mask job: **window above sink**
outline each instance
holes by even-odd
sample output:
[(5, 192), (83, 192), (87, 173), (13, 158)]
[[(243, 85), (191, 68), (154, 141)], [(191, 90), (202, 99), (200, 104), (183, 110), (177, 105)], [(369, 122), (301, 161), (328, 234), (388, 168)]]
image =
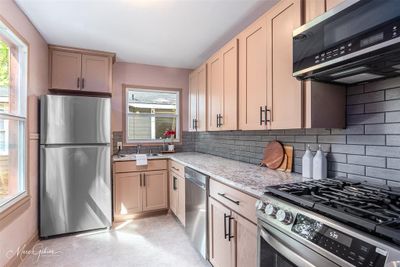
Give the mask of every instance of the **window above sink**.
[[(180, 107), (181, 89), (175, 89), (153, 88), (138, 86), (131, 86), (125, 85), (125, 97), (124, 102), (125, 106), (124, 131), (124, 140), (125, 144), (149, 143), (180, 142), (180, 130), (181, 125), (180, 112)], [(166, 139), (163, 134), (168, 131), (175, 131), (175, 136)]]

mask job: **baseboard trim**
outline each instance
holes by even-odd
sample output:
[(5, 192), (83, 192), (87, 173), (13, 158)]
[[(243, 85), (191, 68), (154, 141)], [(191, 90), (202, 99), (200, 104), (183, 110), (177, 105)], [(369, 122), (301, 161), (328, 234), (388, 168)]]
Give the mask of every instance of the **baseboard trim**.
[[(26, 256), (25, 252), (19, 255), (18, 255), (17, 251), (16, 251), (13, 257), (6, 263), (5, 267), (17, 267), (22, 263)], [(39, 239), (38, 236), (38, 232), (36, 231), (26, 242), (19, 247), (20, 248), (26, 251), (32, 249), (33, 247)]]

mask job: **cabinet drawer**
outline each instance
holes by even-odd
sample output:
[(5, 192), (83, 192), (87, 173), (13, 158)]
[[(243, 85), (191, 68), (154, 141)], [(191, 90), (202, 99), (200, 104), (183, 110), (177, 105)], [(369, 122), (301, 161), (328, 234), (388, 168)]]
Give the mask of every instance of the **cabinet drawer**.
[(182, 177), (184, 177), (184, 165), (181, 164), (175, 161), (171, 160), (170, 161), (170, 170), (177, 174), (178, 175)]
[(114, 166), (115, 168), (115, 172), (118, 173), (128, 172), (137, 171), (144, 171), (159, 170), (163, 170), (167, 169), (167, 160), (148, 160), (148, 165), (142, 166), (138, 166), (136, 165), (136, 161), (127, 161), (115, 162)]
[(210, 196), (222, 203), (229, 208), (234, 211), (243, 216), (253, 222), (257, 224), (255, 202), (256, 204), (257, 199), (249, 195), (218, 182), (210, 178)]

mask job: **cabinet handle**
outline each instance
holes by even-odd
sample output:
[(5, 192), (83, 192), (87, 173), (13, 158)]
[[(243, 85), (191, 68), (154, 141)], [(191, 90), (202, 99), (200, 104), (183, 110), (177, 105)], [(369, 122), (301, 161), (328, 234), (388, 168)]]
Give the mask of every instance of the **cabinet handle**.
[(231, 235), (231, 229), (232, 231), (231, 226), (231, 222), (234, 218), (231, 216), (229, 216), (228, 227), (228, 241), (231, 241), (232, 237), (233, 239), (234, 237), (235, 236)]
[(196, 120), (192, 119), (192, 128), (195, 129), (195, 122), (194, 121)]
[(174, 191), (177, 190), (176, 183), (177, 179), (174, 175), (173, 180), (173, 189)]
[(173, 166), (171, 168), (179, 172), (179, 169)]
[(77, 88), (80, 88), (80, 78), (78, 76), (77, 81)]
[[(265, 115), (265, 124), (266, 126), (269, 121), (269, 123), (271, 122), (271, 110), (266, 107), (268, 106), (265, 106), (265, 112), (266, 110)], [(268, 113), (270, 114), (269, 118), (270, 116), (270, 119), (268, 119), (268, 117), (267, 113)]]
[(82, 80), (82, 90), (85, 86), (85, 81), (83, 77)]
[(263, 122), (262, 117), (263, 110), (262, 106), (260, 106), (260, 110), (259, 113), (260, 119), (259, 120), (261, 126)]
[(143, 187), (146, 187), (146, 177), (144, 172), (143, 175)]
[(197, 130), (198, 126), (198, 120), (196, 119), (194, 119), (194, 129)]
[(227, 233), (227, 227), (226, 225), (227, 221), (226, 219), (230, 216), (225, 214), (227, 213), (224, 213), (224, 239), (228, 239), (227, 238), (229, 235), (229, 233)]
[(227, 197), (225, 193), (219, 193), (217, 194), (232, 202), (236, 204), (237, 205), (241, 204), (239, 203), (241, 202), (237, 200), (233, 200), (232, 198)]
[(142, 174), (140, 172), (140, 187), (142, 187)]

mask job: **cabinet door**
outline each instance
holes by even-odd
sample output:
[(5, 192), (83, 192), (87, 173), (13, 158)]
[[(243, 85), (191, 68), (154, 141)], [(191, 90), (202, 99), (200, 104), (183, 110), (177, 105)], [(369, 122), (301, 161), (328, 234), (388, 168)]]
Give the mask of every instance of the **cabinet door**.
[(111, 57), (88, 55), (82, 55), (82, 82), (81, 86), (82, 90), (87, 91), (94, 92), (111, 93)]
[(169, 202), (171, 211), (176, 215), (177, 215), (178, 211), (178, 180), (177, 175), (170, 171), (170, 176), (169, 174), (170, 179), (169, 192)]
[(325, 0), (326, 4), (326, 11), (327, 11), (335, 7), (341, 3), (345, 1), (343, 0)]
[(51, 52), (51, 88), (54, 89), (77, 90), (80, 90), (81, 80), (81, 53), (66, 52), (53, 50)]
[(257, 267), (257, 226), (251, 222), (239, 215), (233, 212), (232, 216), (234, 217), (236, 224), (235, 234), (236, 242), (236, 267)]
[(115, 216), (121, 216), (128, 215), (140, 212), (142, 211), (142, 191), (140, 179), (140, 173), (136, 172), (131, 173), (115, 174), (116, 181), (115, 196)]
[(238, 41), (236, 38), (223, 47), (221, 53), (223, 69), (223, 99), (222, 126), (222, 130), (237, 130), (238, 126), (238, 85)]
[(310, 21), (316, 17), (323, 14), (325, 11), (325, 0), (306, 0), (304, 1), (305, 7), (305, 17), (306, 23)]
[(264, 15), (242, 32), (239, 36), (239, 128), (242, 130), (255, 130), (266, 129), (266, 125), (264, 123), (260, 124), (260, 108), (264, 108), (267, 103), (267, 41), (266, 20)]
[(153, 210), (166, 209), (168, 206), (168, 199), (167, 192), (168, 188), (167, 181), (167, 171), (152, 171), (148, 172), (143, 172), (143, 211), (149, 211)]
[(185, 178), (179, 176), (177, 177), (178, 185), (178, 201), (177, 216), (183, 225), (185, 225)]
[(228, 232), (229, 216), (231, 215), (231, 211), (227, 208), (212, 198), (210, 196), (209, 201), (209, 259), (213, 266), (218, 267), (230, 267), (234, 266), (235, 262), (235, 251), (234, 238), (229, 241), (225, 234)]
[(207, 66), (208, 65), (204, 64), (198, 68), (197, 71), (197, 86), (198, 90), (197, 101), (197, 121), (196, 125), (197, 127), (197, 131), (206, 131), (206, 101), (207, 79)]
[(302, 103), (302, 83), (292, 76), (292, 63), (293, 59), (292, 52), (292, 34), (293, 30), (301, 26), (301, 0), (285, 0), (279, 2), (268, 14), (268, 33), (270, 37), (268, 39), (268, 53), (270, 60), (268, 60), (268, 109), (271, 110), (267, 114), (270, 121), (271, 129), (280, 129), (301, 128), (303, 116)]
[(197, 118), (197, 112), (198, 106), (197, 108), (198, 98), (198, 77), (196, 69), (195, 71), (191, 72), (189, 76), (189, 117), (189, 131), (196, 131), (195, 126), (195, 121)]
[(223, 97), (223, 65), (222, 59), (220, 53), (218, 53), (210, 58), (207, 63), (208, 68), (207, 69), (208, 73), (207, 77), (208, 81), (207, 91), (208, 107), (208, 118), (207, 127), (209, 131), (217, 131), (222, 129), (217, 126), (217, 116), (222, 115)]

